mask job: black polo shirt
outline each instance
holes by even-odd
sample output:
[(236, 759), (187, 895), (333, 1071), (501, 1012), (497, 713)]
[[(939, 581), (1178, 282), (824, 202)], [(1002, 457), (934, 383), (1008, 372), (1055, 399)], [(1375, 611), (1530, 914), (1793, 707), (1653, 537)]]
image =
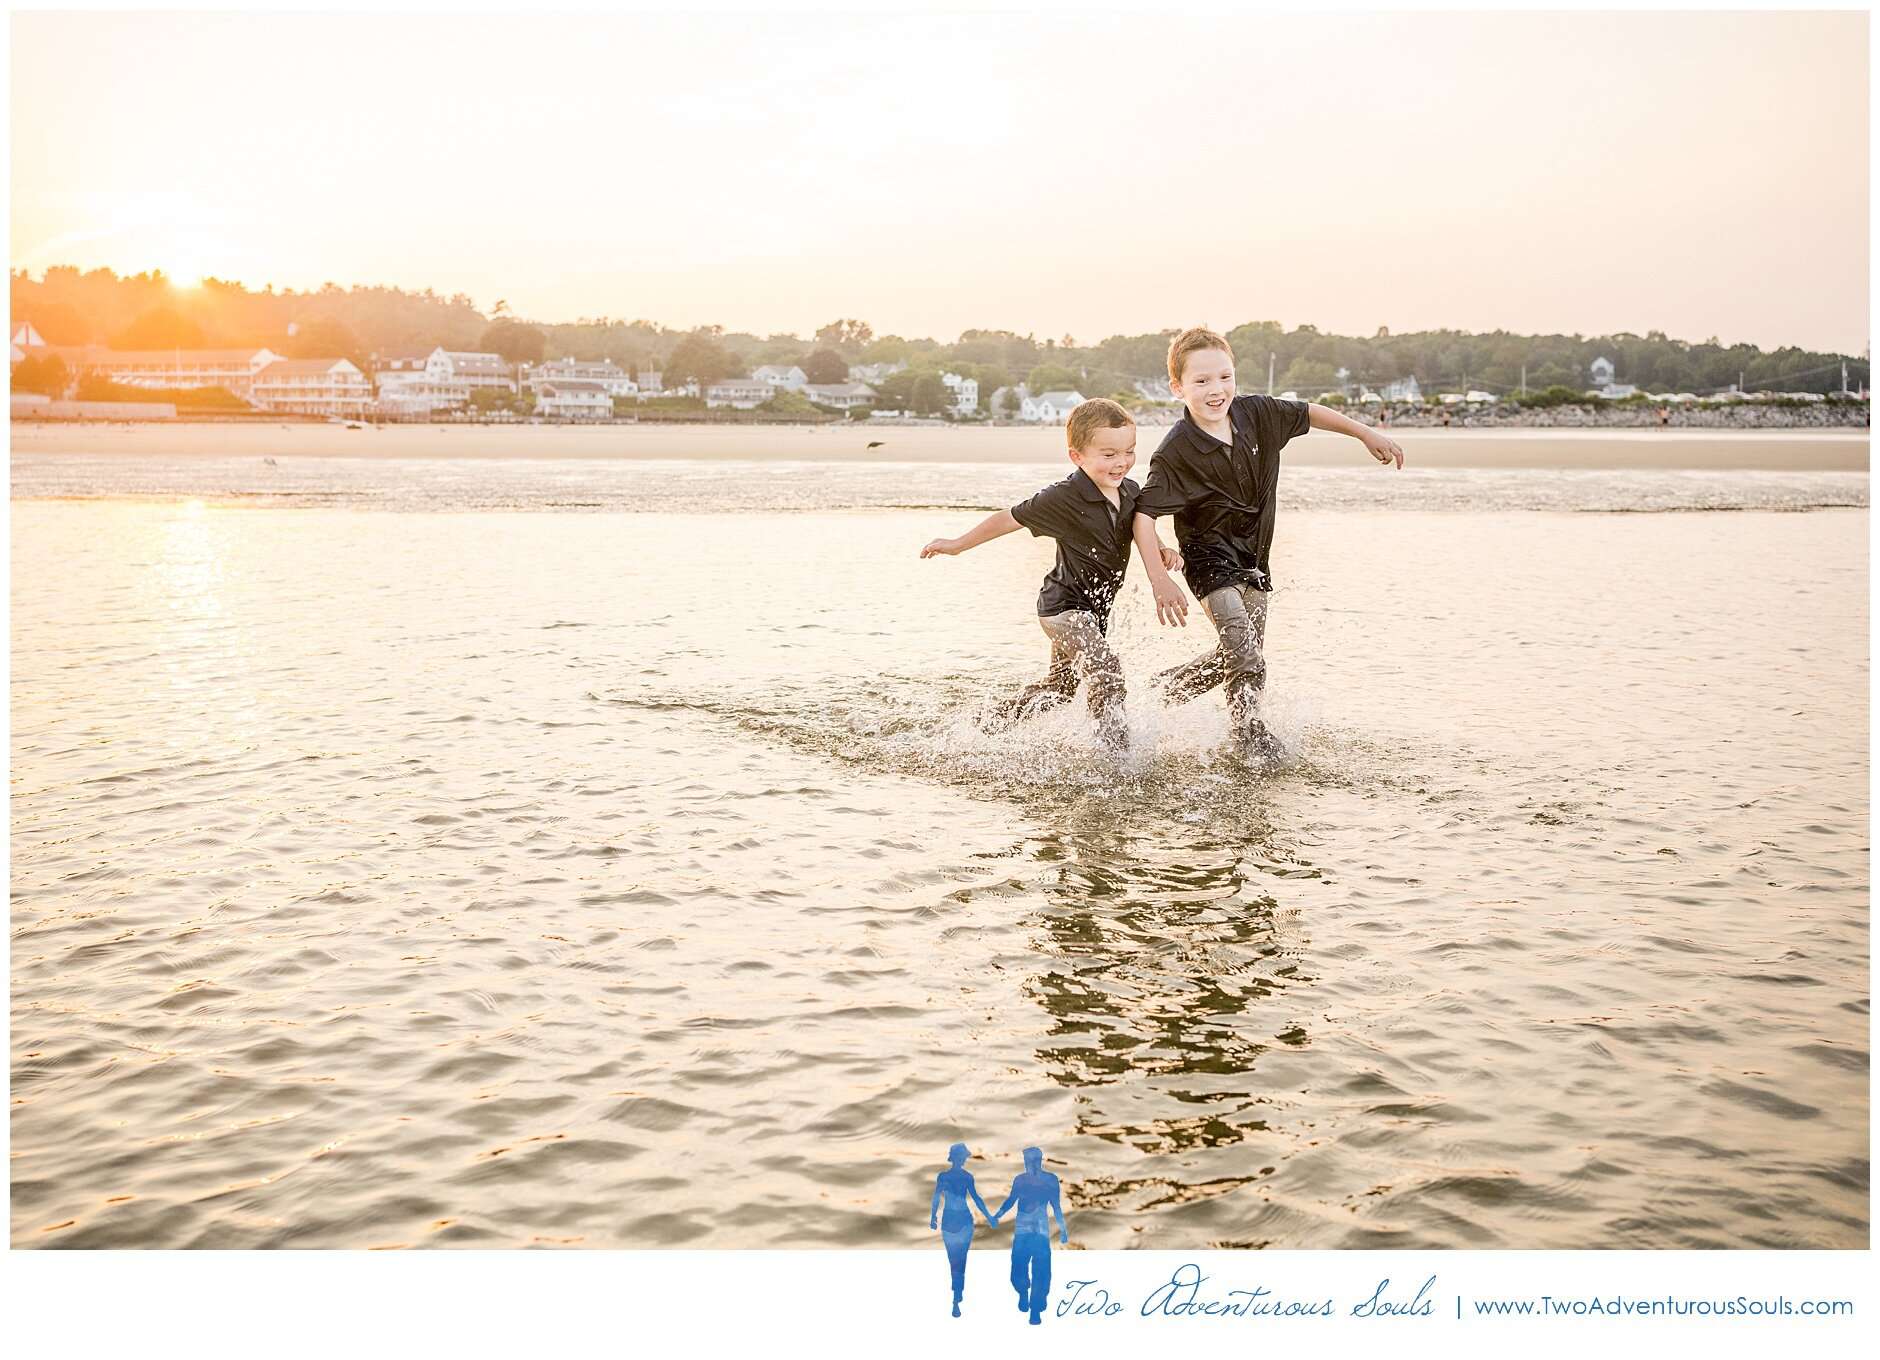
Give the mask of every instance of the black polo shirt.
[(1273, 535), (1280, 450), (1287, 441), (1310, 430), (1309, 403), (1245, 394), (1230, 402), (1229, 415), (1234, 437), (1232, 446), (1206, 433), (1185, 413), (1155, 453), (1135, 510), (1153, 517), (1174, 514), (1176, 534), (1190, 588), (1198, 599), (1223, 586), (1244, 581), (1263, 589), (1272, 589), (1269, 556)]
[(1027, 500), (1011, 508), (1012, 517), (1034, 535), (1057, 539), (1056, 566), (1045, 578), (1038, 601), (1038, 613), (1042, 618), (1072, 610), (1088, 610), (1103, 624), (1124, 576), (1132, 545), (1132, 523), (1140, 488), (1134, 481), (1125, 478), (1119, 486), (1119, 508), (1113, 510), (1103, 493), (1080, 467), (1064, 480), (1047, 486)]

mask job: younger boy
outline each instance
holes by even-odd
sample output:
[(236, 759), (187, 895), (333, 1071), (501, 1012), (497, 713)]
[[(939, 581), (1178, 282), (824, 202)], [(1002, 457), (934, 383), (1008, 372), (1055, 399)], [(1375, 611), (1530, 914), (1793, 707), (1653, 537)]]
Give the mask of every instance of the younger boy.
[(1242, 756), (1262, 762), (1275, 761), (1283, 753), (1256, 713), (1265, 678), (1263, 640), (1272, 580), (1268, 559), (1273, 536), (1280, 449), (1292, 438), (1322, 428), (1356, 438), (1381, 465), (1403, 467), (1403, 450), (1388, 436), (1322, 405), (1259, 395), (1236, 396), (1233, 353), (1225, 337), (1197, 326), (1174, 337), (1168, 352), (1170, 387), (1187, 409), (1153, 456), (1147, 481), (1135, 504), (1134, 535), (1148, 572), (1160, 621), (1186, 626), (1187, 602), (1162, 563), (1155, 519), (1172, 513), (1188, 584), (1220, 636), (1213, 651), (1155, 677), (1166, 701), (1180, 704), (1225, 682), (1229, 712)]
[[(1130, 414), (1115, 401), (1099, 398), (1085, 401), (1073, 410), (1067, 423), (1068, 457), (1077, 470), (1016, 506), (992, 514), (957, 539), (936, 539), (923, 548), (920, 556), (955, 555), (1022, 527), (1058, 541), (1056, 564), (1044, 581), (1037, 604), (1040, 623), (1052, 646), (1048, 677), (1026, 688), (996, 714), (999, 721), (1010, 722), (1070, 701), (1081, 678), (1089, 679), (1088, 704), (1105, 744), (1116, 750), (1127, 744), (1122, 667), (1105, 638), (1110, 609), (1125, 574), (1132, 542), (1132, 518), (1140, 488), (1126, 476), (1135, 461), (1136, 426)], [(1180, 567), (1180, 556), (1157, 545), (1157, 566)]]

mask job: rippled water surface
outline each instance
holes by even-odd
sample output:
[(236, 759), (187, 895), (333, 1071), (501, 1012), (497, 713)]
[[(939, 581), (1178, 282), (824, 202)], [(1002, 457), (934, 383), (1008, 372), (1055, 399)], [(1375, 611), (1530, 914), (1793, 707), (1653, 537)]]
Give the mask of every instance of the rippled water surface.
[[(1168, 712), (1132, 696), (1133, 753), (1119, 765), (1097, 752), (1080, 705), (992, 739), (972, 713), (1040, 672), (1045, 646), (1030, 612), (1047, 545), (1010, 537), (955, 560), (916, 561), (919, 544), (974, 517), (1010, 491), (957, 481), (871, 494), (810, 466), (773, 502), (740, 465), (687, 468), (689, 501), (558, 514), (539, 475), (518, 511), (467, 513), (314, 486), (327, 503), (295, 512), (168, 499), (37, 500), (16, 466), (12, 512), (12, 1239), (15, 1246), (278, 1245), (926, 1246), (930, 1180), (957, 1137), (995, 1180), (1029, 1143), (1045, 1147), (1083, 1246), (1865, 1246), (1868, 1240), (1867, 512), (1795, 506), (1866, 502), (1865, 476), (1789, 473), (1776, 500), (1754, 473), (1637, 488), (1620, 475), (1505, 494), (1496, 474), (1450, 473), (1395, 502), (1364, 472), (1293, 477), (1276, 552), (1270, 715), (1298, 756), (1266, 777), (1222, 759), (1219, 699)], [(1115, 632), (1132, 681), (1201, 649), (1207, 628), (1157, 629), (1134, 566)], [(780, 511), (817, 479), (851, 488), (843, 509)], [(1585, 514), (1727, 504), (1740, 513)]]

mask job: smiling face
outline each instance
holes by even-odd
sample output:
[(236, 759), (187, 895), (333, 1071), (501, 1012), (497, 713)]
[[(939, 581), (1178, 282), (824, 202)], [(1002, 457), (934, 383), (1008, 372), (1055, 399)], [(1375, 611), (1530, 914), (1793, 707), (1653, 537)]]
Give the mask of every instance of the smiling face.
[(1183, 401), (1192, 417), (1205, 426), (1215, 426), (1227, 421), (1229, 405), (1235, 394), (1234, 363), (1231, 354), (1219, 349), (1202, 349), (1185, 355), (1180, 378), (1171, 382), (1171, 392)]
[(1072, 448), (1069, 452), (1070, 460), (1087, 474), (1099, 488), (1109, 494), (1115, 494), (1134, 464), (1137, 430), (1133, 423), (1124, 426), (1098, 429), (1089, 434), (1083, 449)]

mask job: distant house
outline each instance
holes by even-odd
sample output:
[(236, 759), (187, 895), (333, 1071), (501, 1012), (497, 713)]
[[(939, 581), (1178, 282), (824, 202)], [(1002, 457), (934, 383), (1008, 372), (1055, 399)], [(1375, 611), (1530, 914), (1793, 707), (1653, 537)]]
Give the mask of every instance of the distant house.
[(1027, 396), (1021, 405), (1020, 418), (1030, 422), (1063, 424), (1073, 410), (1086, 399), (1081, 393), (1071, 390), (1056, 390), (1041, 394), (1035, 398)]
[(482, 352), (448, 351), (440, 347), (431, 352), (426, 362), (426, 373), (433, 381), (461, 385), (471, 388), (500, 388), (513, 393), (518, 391), (514, 370), (499, 354)]
[(75, 355), (76, 362), (68, 358), (68, 368), (84, 368), (113, 383), (151, 389), (187, 389), (220, 387), (245, 400), (250, 400), (256, 375), (284, 357), (264, 348), (124, 351), (87, 347), (81, 350), (61, 349), (55, 352)]
[(469, 384), (433, 378), (430, 365), (435, 350), (388, 351), (374, 355), (372, 361), (372, 378), (378, 393), (378, 413), (394, 417), (420, 417), (465, 404), (469, 398)]
[(22, 350), (47, 347), (47, 343), (30, 321), (22, 321), (16, 328), (11, 338), (11, 342), (14, 347)]
[(865, 384), (851, 382), (840, 384), (807, 384), (802, 388), (803, 395), (815, 404), (845, 411), (870, 405), (876, 396), (875, 390)]
[(276, 359), (253, 376), (248, 399), (263, 410), (284, 413), (336, 416), (360, 416), (370, 411), (375, 403), (371, 382), (362, 370), (345, 358), (319, 358), (311, 359)]
[(1383, 401), (1394, 402), (1421, 403), (1423, 398), (1416, 376), (1412, 375), (1407, 377), (1394, 380), (1385, 386), (1381, 395)]
[(604, 382), (573, 379), (535, 383), (536, 400), (535, 411), (537, 415), (555, 418), (580, 419), (606, 419), (612, 417), (614, 395)]
[(976, 379), (963, 377), (957, 374), (947, 372), (941, 374), (941, 380), (954, 395), (953, 410), (959, 414), (976, 414), (978, 407), (979, 385)]
[(638, 383), (610, 360), (586, 361), (564, 358), (538, 364), (529, 372), (528, 383), (539, 395), (542, 387), (547, 384), (594, 383), (604, 388), (610, 397), (636, 397), (639, 391)]
[(641, 370), (634, 375), (639, 395), (642, 400), (650, 396), (659, 396), (663, 391), (663, 374), (657, 370)]
[(1638, 390), (1635, 385), (1616, 383), (1615, 378), (1615, 368), (1611, 360), (1601, 355), (1588, 366), (1592, 384), (1592, 394), (1609, 399), (1618, 399), (1634, 395)]
[(752, 409), (767, 402), (775, 395), (776, 389), (770, 384), (754, 378), (730, 378), (708, 385), (704, 391), (706, 406), (714, 408)]
[(801, 391), (809, 381), (803, 369), (798, 366), (764, 365), (753, 370), (752, 378), (783, 390)]
[(1021, 384), (1016, 386), (1003, 386), (994, 390), (989, 400), (990, 411), (995, 418), (1010, 418), (1021, 414), (1023, 403), (1030, 398), (1026, 385)]
[(877, 363), (849, 366), (848, 377), (850, 382), (878, 385), (891, 375), (906, 370), (907, 364), (903, 362)]

